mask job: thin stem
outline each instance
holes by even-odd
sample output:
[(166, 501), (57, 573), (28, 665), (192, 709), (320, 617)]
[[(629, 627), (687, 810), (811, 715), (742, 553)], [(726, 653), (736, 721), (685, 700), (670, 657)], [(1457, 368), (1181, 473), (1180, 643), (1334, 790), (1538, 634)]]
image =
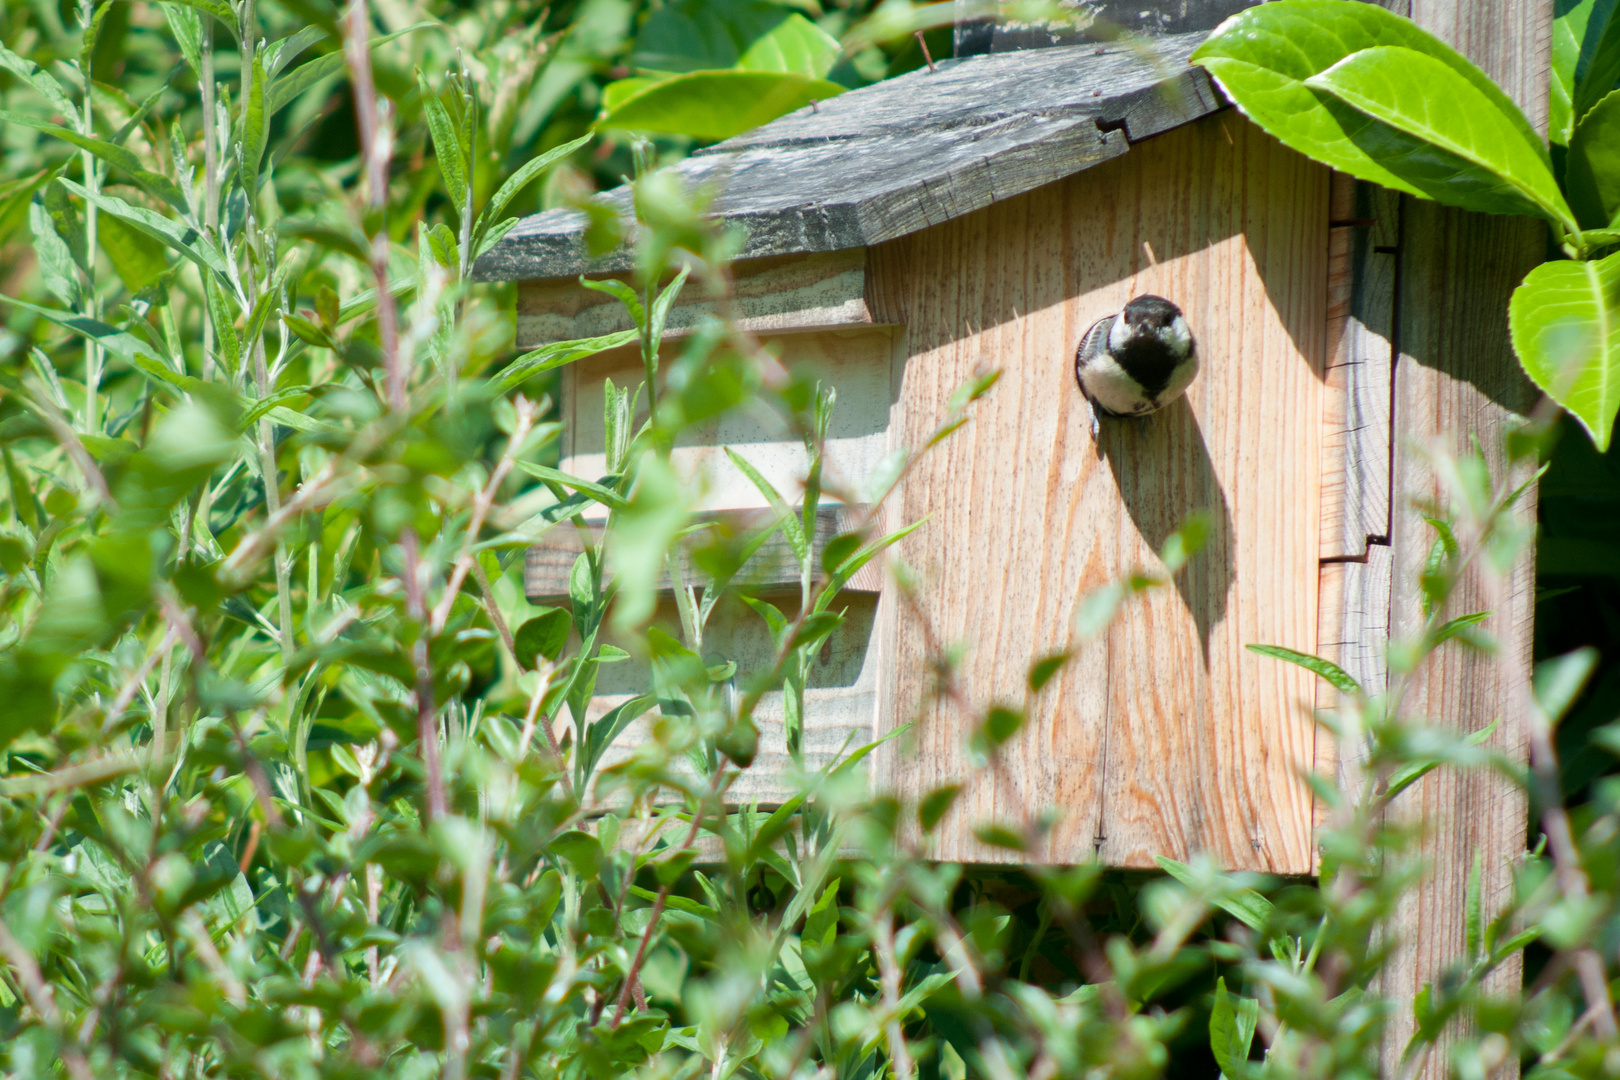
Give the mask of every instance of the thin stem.
[[(86, 431), (93, 434), (99, 432), (99, 382), (101, 377), (103, 356), (100, 345), (88, 338), (85, 345), (86, 385), (83, 423)], [(96, 292), (95, 269), (98, 240), (98, 206), (92, 197), (86, 200), (85, 269), (87, 287), (86, 300), (89, 316), (99, 319), (101, 315), (100, 299)], [(82, 128), (85, 135), (93, 137), (92, 50), (86, 49), (81, 73), (83, 81)], [(95, 156), (88, 150), (81, 150), (81, 158), (85, 189), (93, 195), (99, 195), (99, 176)], [(88, 35), (93, 19), (93, 5), (87, 0), (82, 0), (80, 7), (81, 20)]]
[[(214, 63), (213, 19), (206, 15), (201, 18), (201, 95), (203, 119), (202, 128), (204, 162), (203, 221), (205, 232), (212, 239), (218, 239), (218, 151), (216, 143), (216, 93)], [(212, 379), (214, 364), (213, 320), (205, 313), (202, 319), (203, 357), (204, 379)]]

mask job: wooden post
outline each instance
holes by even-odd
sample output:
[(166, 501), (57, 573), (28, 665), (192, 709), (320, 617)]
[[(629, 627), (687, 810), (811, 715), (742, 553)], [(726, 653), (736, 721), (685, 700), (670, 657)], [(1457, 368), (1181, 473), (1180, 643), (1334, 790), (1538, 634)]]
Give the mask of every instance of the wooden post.
[[(1546, 226), (1538, 221), (1469, 214), (1408, 197), (1402, 204), (1395, 316), (1391, 635), (1410, 637), (1423, 619), (1416, 580), (1434, 536), (1411, 504), (1439, 491), (1421, 448), (1430, 445), (1460, 456), (1476, 436), (1500, 471), (1502, 434), (1534, 405), (1536, 394), (1520, 370), (1508, 342), (1506, 307), (1512, 289), (1546, 253)], [(1484, 910), (1488, 919), (1510, 898), (1510, 860), (1524, 850), (1528, 807), (1522, 790), (1492, 772), (1440, 769), (1397, 800), (1395, 813), (1424, 827), (1423, 853), (1431, 869), (1422, 886), (1408, 897), (1398, 917), (1399, 947), (1383, 978), (1383, 991), (1401, 1003), (1385, 1051), (1387, 1076), (1412, 1032), (1411, 998), (1464, 952), (1465, 886), (1479, 856)], [(1490, 743), (1517, 761), (1527, 757), (1522, 705), (1531, 662), (1534, 552), (1526, 551), (1498, 591), (1470, 580), (1458, 592), (1456, 613), (1492, 607), (1491, 629), (1503, 646), (1499, 659), (1445, 647), (1418, 673), (1406, 703), (1407, 713), (1470, 729), (1501, 721)], [(1463, 52), (1506, 90), (1540, 131), (1546, 131), (1552, 0), (1410, 0), (1410, 18)], [(1419, 1076), (1447, 1075), (1447, 1042), (1443, 1039)], [(1522, 973), (1517, 959), (1494, 976), (1502, 991), (1517, 989)], [(1533, 496), (1519, 511), (1533, 521)], [(1517, 1062), (1507, 1062), (1500, 1075), (1516, 1075)]]

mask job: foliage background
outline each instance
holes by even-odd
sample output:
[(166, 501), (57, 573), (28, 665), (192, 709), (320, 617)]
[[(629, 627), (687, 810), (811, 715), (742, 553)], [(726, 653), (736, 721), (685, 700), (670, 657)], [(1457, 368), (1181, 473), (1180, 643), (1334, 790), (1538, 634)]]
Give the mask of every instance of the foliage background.
[[(984, 874), (962, 879), (894, 853), (825, 890), (798, 888), (750, 846), (728, 880), (700, 884), (672, 869), (631, 865), (574, 837), (541, 852), (503, 838), (537, 874), (497, 879), (489, 922), (520, 938), (564, 908), (602, 975), (570, 990), (561, 1042), (522, 1066), (598, 1076), (625, 1068), (785, 1076), (804, 1063), (770, 1055), (806, 1029), (822, 1041), (803, 1055), (843, 1065), (843, 1074), (1022, 1075), (1240, 1072), (1264, 1000), (1262, 1041), (1276, 1044), (1278, 1016), (1310, 1036), (1306, 1064), (1280, 1056), (1278, 1075), (1352, 1075), (1366, 1069), (1377, 1026), (1340, 985), (1267, 983), (1269, 963), (1308, 983), (1317, 955), (1341, 955), (1363, 985), (1377, 969), (1370, 925), (1344, 916), (1358, 902), (1390, 903), (1399, 886), (1370, 877), (1348, 893), (1195, 875), (1185, 887), (1145, 876)], [(377, 761), (360, 758), (336, 708), (315, 718), (305, 761), (269, 744), (208, 746), (224, 774), (197, 767), (173, 806), (145, 806), (4, 796), (0, 915), (16, 930), (0, 1012), (8, 1074), (77, 1073), (75, 1037), (99, 1068), (157, 1075), (434, 1072), (461, 1002), (432, 982), (430, 953), (417, 954), (425, 988), (409, 1001), (376, 998), (377, 950), (451, 934), (470, 887), (463, 834), (432, 834), (403, 809), (395, 845), (375, 861), (421, 903), (382, 928), (353, 883), (330, 871), (367, 833), (365, 783)], [(438, 92), (464, 64), (478, 109), (470, 169), (473, 206), (483, 206), (522, 165), (587, 133), (611, 82), (671, 65), (669, 40), (687, 42), (690, 67), (726, 67), (762, 32), (795, 11), (841, 39), (871, 10), (868, 2), (775, 4), (764, 1), (381, 2), (371, 5), (374, 34), (400, 35), (372, 52), (376, 86), (391, 107), (395, 140), (386, 196), (392, 240), (408, 255), (428, 228), (461, 224), (427, 119), (424, 84)], [(1558, 731), (1562, 789), (1582, 827), (1610, 815), (1619, 738), (1606, 728), (1620, 713), (1620, 470), (1566, 420), (1540, 491), (1538, 660), (1594, 645), (1599, 671)], [(304, 260), (286, 307), (330, 324), (333, 302), (357, 302), (372, 284), (355, 212), (365, 166), (348, 72), (331, 63), (269, 120), (258, 224)], [(85, 62), (95, 74), (97, 130), (173, 167), (172, 131), (195, 166), (203, 115), (196, 73), (159, 4), (121, 1), (107, 6), (93, 50), (81, 56), (82, 11), (64, 0), (30, 0), (0, 5), (0, 44), (50, 71)], [(19, 391), (53, 371), (74, 414), (84, 346), (31, 309), (7, 306), (0, 336), (0, 440), (7, 450), (7, 538), (0, 540), (11, 626), (0, 626), (0, 652), (32, 633), (23, 564), (52, 569), (52, 544), (90, 543), (93, 497)], [(84, 180), (79, 151), (33, 126), (0, 120), (0, 295), (59, 309), (61, 270), (38, 247), (38, 195), (53, 173)], [(1511, 1045), (1475, 1038), (1458, 1058), (1461, 1073), (1512, 1052), (1584, 1075), (1602, 1072), (1602, 1053), (1572, 1050), (1582, 999), (1567, 977), (1489, 1022)], [(661, 135), (640, 155), (627, 137), (606, 133), (515, 194), (511, 214), (572, 202), (691, 149), (691, 139)], [(694, 1056), (682, 1065), (592, 1031), (630, 981), (621, 978), (658, 892), (670, 895), (675, 941), (659, 943), (641, 969), (648, 1001)], [(141, 235), (101, 215), (94, 304), (114, 323), (161, 309), (167, 263)], [(95, 708), (44, 738), (24, 737), (4, 751), (7, 777), (60, 766), (108, 734), (94, 729), (141, 655), (100, 641), (91, 661)], [(749, 926), (790, 914), (797, 941), (828, 933), (822, 954), (797, 943), (798, 963), (831, 988), (821, 1001), (795, 983), (755, 1008), (724, 968), (728, 958), (748, 969)], [(525, 716), (532, 685), (472, 609), (459, 709), (467, 716)], [(220, 653), (274, 665), (278, 583), (264, 570), (242, 594), (217, 598)], [(461, 310), (460, 363), (473, 376), (499, 370), (511, 357), (511, 294), (495, 288)], [(153, 396), (136, 369), (109, 363), (90, 436), (148, 438)], [(210, 951), (187, 921), (205, 898), (216, 910), (262, 898), (269, 955)], [(309, 976), (328, 946), (296, 928), (321, 897), (278, 893), (273, 875), (311, 859), (330, 907), (306, 917), (346, 943), (350, 982)], [(221, 481), (215, 531), (225, 552), (265, 516), (267, 496), (249, 465)], [(921, 65), (918, 42), (904, 35), (842, 56), (826, 77), (853, 87)], [(50, 908), (87, 879), (140, 894), (114, 931), (80, 911), (81, 942)], [(517, 414), (435, 433), (484, 480), (516, 437)], [(257, 753), (273, 763), (277, 796), (323, 817), (320, 844), (276, 830), (247, 783)], [(261, 0), (248, 10), (271, 42), (342, 17), (325, 0)], [(487, 1001), (485, 1041), (458, 1069), (501, 1076), (501, 1050), (537, 1036)], [(68, 855), (83, 838), (146, 852), (144, 867), (46, 864), (28, 849)], [(333, 561), (346, 539), (314, 523), (308, 616), (342, 576)], [(15, 117), (62, 120), (13, 69), (0, 72), (0, 108)], [(331, 1022), (326, 1051), (288, 1052), (282, 1023), (302, 1008)], [(1532, 950), (1527, 978), (1606, 932), (1598, 917)], [(194, 375), (207, 370), (203, 308), (183, 303), (174, 334)], [(36, 972), (83, 1027), (40, 1022), (25, 955), (46, 958)], [(529, 617), (514, 562), (492, 583), (497, 605), (515, 628)], [(487, 778), (472, 752), (452, 766), (452, 804), (471, 807)], [(422, 782), (406, 760), (375, 795), (377, 808), (416, 798)], [(359, 1031), (431, 1052), (369, 1061), (353, 1039)], [(240, 53), (218, 32), (217, 80), (238, 94)], [(869, 832), (903, 809), (849, 800), (850, 821)], [(358, 370), (377, 369), (369, 331), (333, 351)], [(546, 488), (520, 469), (492, 489), (513, 504)], [(282, 77), (336, 53), (336, 38), (316, 34)], [(614, 904), (591, 906), (595, 879), (617, 887), (622, 925), (597, 925)], [(966, 934), (980, 988), (953, 965), (949, 934)], [(336, 372), (311, 358), (281, 374), (309, 386)], [(381, 495), (356, 513), (386, 539), (389, 500)], [(266, 1009), (236, 1011), (234, 978), (251, 980)], [(1459, 1008), (1480, 1009), (1476, 973), (1454, 987)], [(231, 1024), (229, 1054), (189, 1056)], [(388, 569), (370, 537), (345, 557)], [(557, 803), (538, 800), (536, 830), (559, 824)], [(272, 451), (291, 474), (303, 451), (286, 442)], [(249, 898), (236, 895), (232, 864), (250, 867)], [(896, 1061), (896, 1026), (903, 1026), (916, 1059)], [(135, 186), (117, 183), (115, 195), (157, 209)], [(934, 56), (949, 55), (948, 30), (927, 35)], [(500, 974), (517, 986), (535, 975), (521, 965)], [(522, 385), (538, 401), (548, 388), (542, 376)], [(150, 737), (116, 716), (117, 736)], [(129, 451), (85, 441), (97, 458)], [(716, 1033), (739, 1040), (729, 1062)], [(141, 814), (163, 826), (141, 839)], [(1264, 884), (1275, 906), (1243, 888)], [(696, 32), (672, 34), (676, 16)]]

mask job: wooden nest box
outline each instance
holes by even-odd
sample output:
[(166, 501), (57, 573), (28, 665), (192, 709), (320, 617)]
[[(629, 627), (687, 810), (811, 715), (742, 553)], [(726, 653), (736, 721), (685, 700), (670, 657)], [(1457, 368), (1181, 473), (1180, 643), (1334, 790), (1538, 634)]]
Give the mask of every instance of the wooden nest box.
[[(924, 458), (885, 507), (887, 526), (929, 519), (897, 549), (921, 577), (920, 609), (903, 605), (878, 572), (851, 586), (848, 625), (820, 656), (809, 693), (803, 746), (810, 765), (911, 721), (913, 730), (869, 759), (872, 786), (916, 798), (948, 782), (968, 785), (930, 843), (939, 858), (980, 861), (1006, 858), (974, 838), (975, 824), (1060, 813), (1041, 859), (1151, 868), (1154, 857), (1209, 853), (1229, 868), (1311, 873), (1314, 801), (1302, 773), (1330, 766), (1334, 752), (1310, 716), (1318, 687), (1305, 671), (1246, 650), (1254, 642), (1329, 654), (1345, 642), (1332, 594), (1336, 564), (1365, 558), (1368, 535), (1388, 532), (1388, 402), (1349, 386), (1358, 371), (1329, 361), (1330, 176), (1232, 111), (1188, 56), (1203, 34), (1162, 36), (1151, 55), (1138, 46), (1089, 44), (960, 58), (842, 95), (695, 154), (677, 167), (693, 185), (714, 184), (716, 212), (747, 230), (736, 272), (735, 311), (788, 365), (811, 364), (838, 390), (828, 458), (843, 474), (860, 477), (893, 448), (918, 445), (941, 422), (953, 390), (981, 368), (1003, 373), (965, 427)], [(1179, 304), (1196, 338), (1203, 369), (1184, 397), (1147, 419), (1103, 419), (1095, 441), (1073, 368), (1077, 343), (1094, 322), (1147, 292)], [(477, 264), (481, 279), (518, 281), (518, 344), (530, 347), (629, 327), (618, 301), (579, 285), (579, 275), (628, 275), (629, 252), (585, 259), (580, 214), (555, 209), (524, 220)], [(1066, 647), (1085, 597), (1138, 568), (1154, 569), (1167, 536), (1199, 509), (1214, 521), (1207, 547), (1169, 586), (1144, 593), (1036, 695), (1025, 725), (990, 771), (970, 766), (971, 712), (936, 696), (927, 641), (962, 646), (961, 688), (974, 706), (1025, 701), (1031, 661)], [(788, 492), (802, 479), (804, 450), (746, 417), (726, 418), (676, 453), (711, 470), (707, 511), (764, 505), (717, 448), (734, 445)], [(640, 355), (627, 349), (566, 367), (562, 385), (563, 470), (595, 479), (603, 469), (603, 378), (628, 387), (640, 382)], [(779, 801), (787, 762), (777, 706), (766, 705), (760, 756), (737, 798)], [(572, 556), (561, 539), (530, 552), (526, 587), (534, 602), (560, 602)], [(752, 616), (713, 629), (704, 645), (746, 661), (769, 649), (764, 623)], [(640, 687), (628, 663), (603, 668), (598, 708), (607, 709)], [(668, 320), (674, 336), (709, 311), (696, 298)]]

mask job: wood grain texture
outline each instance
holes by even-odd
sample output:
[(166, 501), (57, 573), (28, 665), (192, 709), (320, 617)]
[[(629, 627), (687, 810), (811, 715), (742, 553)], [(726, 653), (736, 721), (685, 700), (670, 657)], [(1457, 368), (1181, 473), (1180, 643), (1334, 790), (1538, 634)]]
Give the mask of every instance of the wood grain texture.
[[(526, 551), (524, 582), (526, 598), (534, 604), (559, 605), (568, 602), (571, 571), (585, 544), (578, 528), (565, 522), (551, 529)], [(802, 572), (788, 541), (778, 529), (742, 565), (731, 582), (753, 595), (777, 594), (784, 591), (799, 592)], [(682, 578), (689, 583), (707, 580), (691, 551), (698, 547), (740, 546), (752, 535), (774, 523), (775, 513), (763, 509), (755, 511), (721, 511), (696, 516), (716, 523), (716, 529), (696, 532), (683, 543)], [(828, 542), (841, 533), (852, 531), (865, 519), (866, 507), (820, 506), (812, 541), (813, 560), (818, 567)], [(852, 592), (877, 592), (882, 584), (877, 564), (869, 564), (856, 573), (845, 588)], [(594, 542), (599, 542), (606, 520), (587, 522)], [(658, 591), (673, 593), (668, 570), (660, 575)]]
[(1392, 388), (1396, 249), (1398, 244), (1398, 199), (1392, 192), (1335, 173), (1332, 190), (1328, 314), (1329, 370), (1322, 485), (1323, 517), (1322, 559), (1366, 558), (1369, 543), (1387, 543), (1390, 529), (1391, 442), (1390, 407)]
[[(1084, 170), (1127, 151), (1128, 145), (1224, 107), (1205, 72), (1188, 66), (1187, 57), (1206, 35), (1190, 33), (1156, 38), (1148, 51), (1129, 41), (950, 59), (819, 103), (691, 155), (673, 167), (691, 187), (713, 189), (712, 212), (746, 231), (742, 259), (869, 246), (946, 221)], [(582, 243), (585, 216), (571, 209), (555, 209), (524, 219), (476, 262), (473, 275), (477, 280), (517, 280), (572, 277), (580, 273), (628, 269), (634, 260), (631, 242), (598, 259), (587, 259)], [(602, 197), (627, 220), (631, 218), (631, 191), (621, 186)]]
[[(805, 768), (815, 771), (870, 741), (877, 698), (878, 656), (873, 635), (879, 598), (871, 593), (846, 593), (838, 602), (846, 621), (814, 655), (806, 685), (802, 756)], [(726, 793), (727, 802), (737, 806), (757, 801), (762, 807), (779, 806), (801, 792), (786, 745), (782, 692), (774, 690), (764, 695), (754, 715), (761, 739), (753, 766), (740, 774)], [(736, 602), (725, 601), (714, 612), (704, 630), (703, 654), (727, 657), (738, 664), (737, 686), (742, 686), (749, 673), (768, 668), (774, 657), (770, 636), (761, 617)], [(593, 721), (618, 705), (643, 693), (652, 682), (648, 664), (633, 658), (602, 666), (586, 716)], [(656, 737), (660, 715), (656, 710), (631, 723), (604, 755), (591, 796), (594, 803), (604, 806), (624, 798), (623, 787), (602, 780), (602, 771), (630, 757)], [(660, 602), (653, 623), (678, 638), (681, 625), (672, 599)], [(796, 611), (797, 597), (780, 604), (785, 612)], [(566, 709), (556, 734), (560, 740), (568, 724)]]
[[(838, 396), (824, 445), (823, 488), (848, 503), (859, 502), (858, 490), (886, 453), (892, 395), (891, 367), (897, 330), (891, 326), (860, 327), (765, 336), (761, 342), (788, 369), (801, 371), (831, 387)], [(767, 505), (757, 488), (730, 460), (723, 448), (730, 447), (758, 470), (789, 502), (798, 502), (809, 461), (801, 436), (768, 410), (731, 410), (712, 420), (686, 428), (678, 439), (670, 460), (678, 472), (701, 483), (694, 511), (751, 510)], [(622, 390), (641, 385), (644, 371), (638, 348), (631, 347), (601, 353), (563, 368), (559, 417), (563, 421), (562, 470), (592, 480), (605, 474), (604, 380), (610, 379)], [(664, 353), (663, 374), (682, 369), (678, 348), (672, 346)]]
[[(1392, 635), (1412, 635), (1422, 614), (1416, 578), (1433, 536), (1410, 502), (1439, 493), (1422, 448), (1429, 445), (1460, 455), (1476, 436), (1499, 469), (1501, 436), (1537, 399), (1510, 351), (1505, 313), (1510, 292), (1546, 252), (1546, 226), (1534, 221), (1480, 216), (1404, 199), (1395, 396)], [(1439, 769), (1401, 796), (1392, 812), (1425, 826), (1423, 853), (1433, 870), (1398, 915), (1398, 945), (1380, 989), (1405, 1002), (1463, 953), (1467, 879), (1477, 853), (1483, 854), (1482, 899), (1487, 919), (1510, 897), (1509, 859), (1524, 851), (1527, 807), (1523, 791), (1492, 772)], [(1406, 711), (1472, 730), (1502, 718), (1490, 744), (1517, 761), (1527, 760), (1522, 708), (1529, 672), (1534, 604), (1534, 554), (1528, 550), (1499, 587), (1470, 580), (1455, 601), (1455, 611), (1494, 610), (1486, 625), (1503, 646), (1496, 660), (1445, 647), (1419, 673)], [(1546, 130), (1551, 0), (1411, 0), (1412, 19), (1458, 48), (1508, 92), (1539, 130)], [(1411, 1011), (1397, 1009), (1385, 1047), (1388, 1072), (1411, 1032)], [(1493, 974), (1486, 991), (1517, 989), (1522, 975), (1518, 957)], [(1447, 1076), (1445, 1039), (1426, 1062), (1423, 1077)], [(1534, 495), (1519, 507), (1528, 524), (1534, 521)], [(1516, 1063), (1509, 1063), (1500, 1075), (1516, 1075)]]
[[(1544, 256), (1545, 226), (1522, 219), (1480, 217), (1410, 200), (1404, 207), (1402, 318), (1398, 331), (1401, 354), (1396, 367), (1396, 495), (1391, 636), (1412, 638), (1422, 625), (1422, 610), (1417, 581), (1434, 536), (1413, 502), (1443, 498), (1426, 449), (1465, 455), (1476, 437), (1501, 476), (1501, 440), (1508, 426), (1532, 407), (1537, 397), (1517, 365), (1507, 340), (1506, 303), (1513, 287)], [(1385, 992), (1405, 1001), (1456, 961), (1464, 947), (1467, 878), (1477, 854), (1483, 853), (1482, 898), (1489, 918), (1508, 900), (1512, 885), (1508, 860), (1524, 851), (1527, 807), (1522, 789), (1489, 770), (1461, 773), (1443, 767), (1402, 795), (1390, 812), (1401, 820), (1421, 822), (1426, 838), (1422, 851), (1433, 870), (1397, 916), (1402, 944), (1382, 979)], [(1502, 643), (1500, 657), (1485, 657), (1453, 645), (1442, 648), (1418, 673), (1405, 703), (1406, 713), (1472, 732), (1502, 719), (1489, 745), (1518, 761), (1527, 760), (1522, 708), (1529, 673), (1534, 597), (1534, 552), (1527, 550), (1500, 588), (1475, 578), (1465, 583), (1452, 603), (1452, 613), (1493, 610), (1484, 627)], [(1399, 1012), (1387, 1050), (1396, 1055), (1409, 1034), (1410, 1013)], [(1520, 975), (1517, 960), (1493, 975), (1492, 987), (1516, 987)], [(1427, 1076), (1447, 1076), (1443, 1044), (1430, 1061)], [(1534, 495), (1519, 508), (1527, 526), (1534, 522)]]
[[(926, 527), (902, 543), (902, 556), (923, 575), (918, 610), (891, 607), (893, 650), (885, 658), (880, 729), (916, 719), (909, 743), (885, 752), (872, 771), (912, 795), (965, 779), (968, 787), (940, 832), (935, 855), (956, 860), (998, 857), (971, 838), (970, 825), (1061, 811), (1043, 858), (1147, 867), (1157, 854), (1181, 858), (1205, 851), (1229, 867), (1305, 873), (1311, 868), (1311, 797), (1297, 774), (1315, 758), (1307, 675), (1245, 651), (1261, 641), (1309, 651), (1316, 647), (1327, 243), (1327, 171), (1282, 148), (1234, 113), (1223, 113), (1140, 145), (1108, 165), (874, 250), (868, 267), (874, 318), (907, 325), (898, 438), (914, 445), (940, 420), (952, 390), (976, 369), (999, 367), (1003, 378), (970, 423), (910, 474), (894, 510), (896, 522), (933, 514)], [(932, 697), (926, 640), (966, 646), (960, 684), (975, 706), (1023, 699), (1028, 663), (1067, 644), (1083, 597), (1134, 568), (1157, 566), (1156, 550), (1187, 513), (1213, 510), (1211, 544), (1177, 581), (1136, 601), (1032, 702), (1028, 721), (996, 772), (972, 773), (964, 750), (972, 718)], [(1147, 421), (1105, 421), (1097, 444), (1071, 370), (1074, 347), (1091, 323), (1144, 291), (1168, 296), (1186, 310), (1205, 366), (1185, 399)]]
[[(729, 312), (737, 328), (753, 335), (870, 324), (872, 320), (864, 299), (865, 249), (748, 260), (733, 264)], [(553, 342), (589, 338), (630, 329), (634, 326), (624, 305), (616, 297), (584, 287), (575, 277), (519, 282), (517, 302), (517, 346), (529, 349)], [(693, 330), (702, 321), (720, 315), (717, 303), (689, 283), (670, 310), (665, 325), (666, 337), (677, 338)]]

